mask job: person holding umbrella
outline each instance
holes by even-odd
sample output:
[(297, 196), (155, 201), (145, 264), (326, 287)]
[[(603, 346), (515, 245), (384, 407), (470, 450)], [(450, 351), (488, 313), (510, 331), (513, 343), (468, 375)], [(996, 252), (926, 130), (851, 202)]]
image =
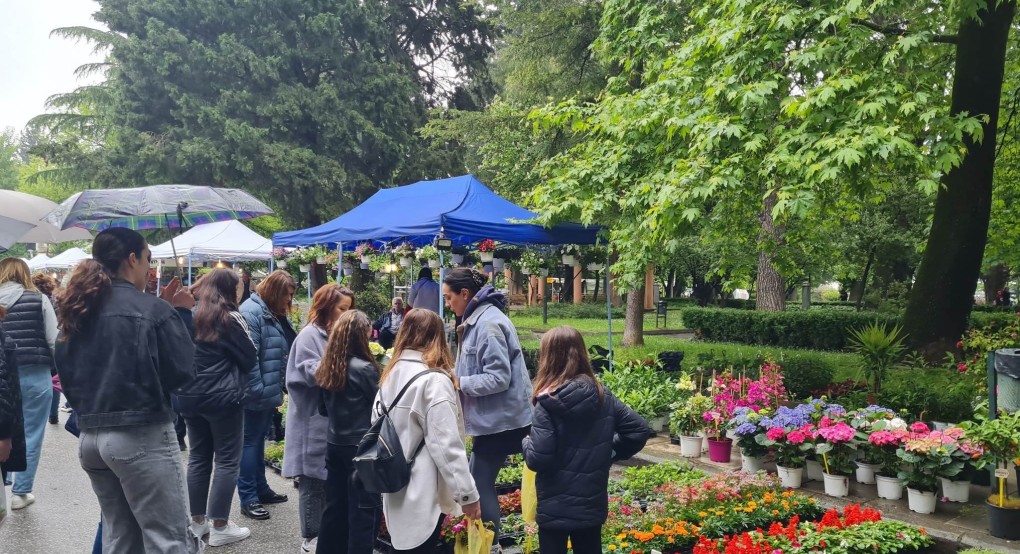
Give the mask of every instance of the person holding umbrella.
[(170, 302), (143, 293), (152, 256), (142, 235), (126, 228), (110, 228), (98, 234), (93, 245), (93, 257), (77, 265), (58, 306), (61, 336), (56, 345), (56, 358), (65, 395), (76, 410), (80, 432), (79, 463), (87, 473), (102, 510), (104, 553), (192, 554), (200, 547), (190, 528), (184, 468), (174, 430), (170, 393), (195, 378), (194, 345), (188, 325), (195, 300), (176, 278), (163, 294)]

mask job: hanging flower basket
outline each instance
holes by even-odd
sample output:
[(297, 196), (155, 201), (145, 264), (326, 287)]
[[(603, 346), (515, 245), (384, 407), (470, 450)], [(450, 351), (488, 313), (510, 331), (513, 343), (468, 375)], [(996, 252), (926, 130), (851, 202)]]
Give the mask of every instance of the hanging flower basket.
[(410, 267), (413, 260), (409, 257), (402, 257), (400, 258), (399, 259), (399, 265), (403, 267)]
[(571, 266), (575, 265), (576, 261), (574, 256), (570, 254), (565, 254), (563, 255), (562, 256), (562, 263), (565, 265)]
[(326, 257), (324, 256), (317, 256), (316, 259), (316, 263), (320, 265), (324, 265), (326, 262)]
[(485, 239), (479, 243), (478, 247), (480, 254), (480, 258), (483, 263), (487, 263), (492, 262), (494, 255), (494, 251), (496, 247), (494, 241), (490, 239)]
[(360, 269), (365, 270), (369, 269), (369, 263), (363, 261), (360, 265)]
[(520, 272), (524, 275), (531, 275), (532, 271), (529, 267), (525, 266), (520, 267)]
[(599, 272), (603, 270), (604, 266), (603, 264), (595, 263), (589, 263), (586, 268), (590, 271), (595, 272)]
[(494, 258), (494, 254), (491, 252), (480, 252), (479, 255), (480, 259), (483, 263), (487, 263), (491, 262)]
[(309, 272), (310, 270), (310, 264), (300, 264), (299, 267), (300, 272), (305, 273)]
[(441, 266), (439, 260), (431, 259), (429, 260), (428, 261), (428, 266), (433, 269), (437, 269)]

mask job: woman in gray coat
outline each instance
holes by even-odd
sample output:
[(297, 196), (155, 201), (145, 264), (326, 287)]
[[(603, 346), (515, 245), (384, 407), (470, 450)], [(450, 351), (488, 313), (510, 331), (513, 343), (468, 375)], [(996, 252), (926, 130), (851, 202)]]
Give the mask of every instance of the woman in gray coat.
[(320, 288), (314, 295), (308, 318), (309, 322), (298, 335), (292, 346), (286, 372), (286, 382), (288, 394), (287, 427), (282, 475), (286, 477), (300, 477), (299, 498), (299, 514), (303, 539), (302, 552), (311, 552), (315, 550), (324, 505), (327, 474), (326, 465), (326, 451), (328, 419), (319, 414), (320, 389), (316, 381), (315, 375), (324, 353), (329, 333), (338, 317), (354, 307), (354, 293), (349, 289), (335, 285), (327, 285)]

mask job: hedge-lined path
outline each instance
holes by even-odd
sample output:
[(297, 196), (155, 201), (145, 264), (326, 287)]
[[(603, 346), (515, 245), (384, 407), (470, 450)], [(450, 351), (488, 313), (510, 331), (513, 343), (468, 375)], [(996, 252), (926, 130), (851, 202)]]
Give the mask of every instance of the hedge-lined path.
[[(935, 514), (923, 515), (908, 510), (906, 489), (902, 500), (894, 501), (878, 498), (875, 485), (860, 485), (851, 476), (850, 495), (844, 499), (836, 499), (825, 494), (823, 482), (809, 481), (805, 474), (803, 487), (798, 490), (815, 497), (819, 504), (825, 507), (840, 507), (847, 504), (858, 503), (881, 510), (884, 519), (896, 520), (924, 528), (938, 541), (933, 552), (955, 553), (958, 548), (979, 548), (1005, 552), (1020, 552), (1020, 541), (1008, 541), (992, 537), (987, 532), (987, 513), (983, 504), (989, 493), (990, 487), (971, 485), (970, 503), (964, 504), (939, 501)], [(649, 440), (644, 450), (634, 457), (633, 463), (644, 464), (684, 460), (711, 474), (740, 470), (740, 453), (734, 448), (730, 464), (721, 464), (709, 461), (707, 451), (700, 459), (688, 459), (680, 457), (680, 447), (672, 444), (663, 432)], [(1011, 472), (1009, 483), (1010, 489), (1016, 491), (1015, 472)], [(775, 463), (766, 462), (766, 469), (775, 473)]]

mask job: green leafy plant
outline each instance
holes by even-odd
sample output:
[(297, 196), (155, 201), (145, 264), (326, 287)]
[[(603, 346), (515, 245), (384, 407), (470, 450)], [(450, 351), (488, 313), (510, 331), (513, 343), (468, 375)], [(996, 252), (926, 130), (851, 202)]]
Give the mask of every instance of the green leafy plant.
[(898, 324), (889, 329), (885, 323), (875, 322), (861, 328), (851, 331), (849, 340), (852, 349), (864, 359), (864, 373), (865, 379), (871, 382), (872, 390), (876, 395), (880, 393), (883, 380), (887, 377), (889, 370), (902, 360), (907, 351), (904, 342), (906, 338)]
[(427, 261), (432, 260), (439, 260), (439, 252), (434, 246), (430, 245), (426, 245), (416, 250), (415, 257), (419, 260), (423, 260)]
[(524, 460), (520, 455), (515, 455), (510, 458), (510, 463), (499, 470), (496, 481), (496, 485), (520, 485), (523, 476)]
[(629, 494), (634, 498), (645, 499), (650, 497), (660, 487), (667, 484), (680, 485), (694, 482), (705, 477), (705, 473), (693, 467), (689, 464), (680, 462), (668, 462), (635, 467), (629, 467), (623, 470), (622, 476), (619, 480), (611, 481), (609, 487), (610, 495), (618, 495)]
[[(1006, 469), (1011, 464), (1015, 464), (1020, 461), (1020, 412), (1004, 413), (993, 419), (989, 419), (979, 411), (975, 415), (975, 422), (963, 422), (960, 426), (964, 429), (967, 438), (981, 445), (984, 450), (983, 454), (976, 462), (976, 468), (981, 469), (992, 466), (998, 469)], [(1005, 500), (1009, 499), (1008, 491), (1005, 495)]]
[(685, 401), (674, 404), (674, 411), (670, 414), (669, 426), (671, 434), (678, 436), (693, 436), (704, 429), (705, 425), (703, 417), (704, 412), (711, 409), (713, 405), (712, 399), (699, 393), (692, 396)]

